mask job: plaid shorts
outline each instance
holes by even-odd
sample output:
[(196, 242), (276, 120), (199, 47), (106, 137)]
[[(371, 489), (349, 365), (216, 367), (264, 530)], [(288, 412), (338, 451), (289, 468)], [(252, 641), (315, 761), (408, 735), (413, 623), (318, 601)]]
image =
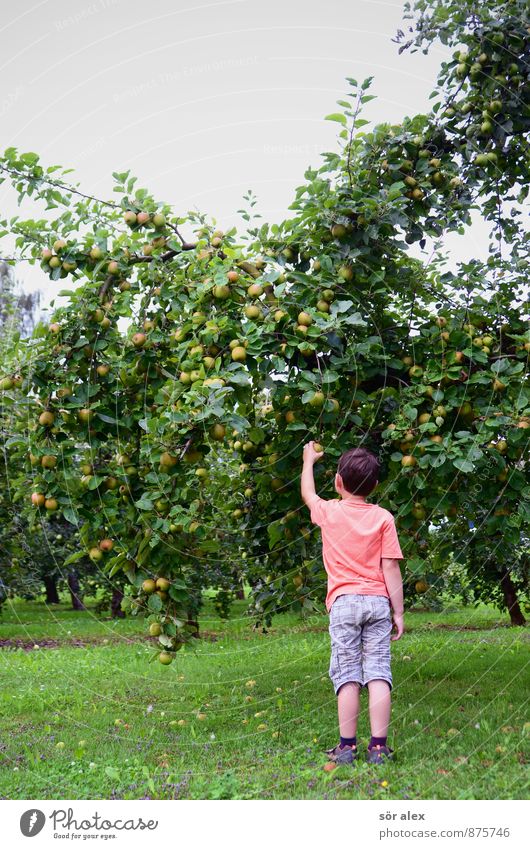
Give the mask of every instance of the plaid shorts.
[(392, 690), (392, 678), (390, 664), (390, 637), (392, 626), (389, 599), (384, 596), (353, 594), (344, 594), (337, 597), (333, 603), (329, 616), (329, 631), (331, 639), (331, 657), (329, 673), (336, 694), (343, 683), (356, 682), (365, 687), (369, 681), (375, 679), (385, 679)]

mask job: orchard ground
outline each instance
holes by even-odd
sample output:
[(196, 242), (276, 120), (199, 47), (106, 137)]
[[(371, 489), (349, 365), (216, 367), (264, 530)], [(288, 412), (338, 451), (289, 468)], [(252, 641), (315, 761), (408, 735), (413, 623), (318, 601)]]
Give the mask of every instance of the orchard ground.
[[(394, 685), (393, 718), (389, 740), (399, 760), (379, 768), (362, 762), (326, 773), (324, 749), (337, 743), (336, 703), (328, 677), (329, 641), (324, 613), (305, 623), (293, 615), (278, 616), (267, 634), (252, 629), (243, 602), (238, 602), (229, 623), (219, 620), (208, 603), (202, 621), (204, 637), (179, 653), (171, 667), (145, 661), (154, 651), (142, 619), (115, 621), (96, 617), (92, 610), (75, 614), (65, 604), (47, 608), (43, 603), (18, 601), (6, 604), (0, 618), (0, 712), (2, 717), (0, 747), (0, 799), (111, 799), (294, 798), (371, 799), (527, 799), (530, 752), (528, 692), (528, 629), (507, 627), (506, 619), (491, 607), (446, 608), (443, 613), (409, 612), (406, 617), (407, 634), (392, 645)], [(364, 753), (369, 735), (365, 693), (357, 738)]]

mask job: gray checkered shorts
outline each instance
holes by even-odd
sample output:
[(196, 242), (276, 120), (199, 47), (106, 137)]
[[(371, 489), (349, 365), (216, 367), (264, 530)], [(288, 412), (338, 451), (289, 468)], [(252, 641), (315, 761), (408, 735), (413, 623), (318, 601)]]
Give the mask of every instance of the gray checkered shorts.
[(331, 657), (329, 673), (336, 694), (343, 683), (356, 682), (365, 687), (369, 681), (375, 679), (385, 679), (392, 690), (392, 678), (390, 664), (390, 637), (392, 626), (389, 599), (384, 596), (353, 594), (344, 594), (337, 597), (333, 603), (329, 616), (329, 631), (331, 639)]

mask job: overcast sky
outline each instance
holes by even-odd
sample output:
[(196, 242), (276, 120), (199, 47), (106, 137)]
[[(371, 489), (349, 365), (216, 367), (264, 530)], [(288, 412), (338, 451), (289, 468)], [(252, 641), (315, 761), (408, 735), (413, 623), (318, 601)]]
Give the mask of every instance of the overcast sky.
[[(264, 220), (282, 221), (308, 165), (318, 166), (320, 152), (336, 149), (338, 125), (323, 120), (347, 91), (346, 75), (360, 80), (374, 75), (371, 92), (378, 97), (367, 107), (365, 116), (376, 122), (398, 122), (405, 116), (427, 111), (439, 65), (448, 52), (439, 44), (428, 53), (398, 54), (398, 46), (391, 40), (402, 26), (402, 4), (375, 0), (268, 0), (220, 0), (204, 3), (187, 0), (43, 0), (35, 3), (23, 1), (5, 5), (0, 29), (2, 46), (0, 114), (3, 150), (10, 145), (38, 152), (46, 165), (53, 163), (73, 167), (84, 191), (106, 198), (112, 195), (112, 171), (131, 170), (159, 199), (171, 202), (178, 213), (196, 207), (214, 216), (222, 230), (240, 222), (237, 212), (249, 187), (256, 193)], [(16, 270), (26, 289), (40, 288), (47, 303), (65, 282), (52, 283), (40, 271), (25, 264)], [(486, 230), (480, 226), (463, 240), (452, 236), (453, 257), (484, 253)], [(4, 216), (18, 213), (13, 193), (4, 185), (0, 186), (0, 207)]]

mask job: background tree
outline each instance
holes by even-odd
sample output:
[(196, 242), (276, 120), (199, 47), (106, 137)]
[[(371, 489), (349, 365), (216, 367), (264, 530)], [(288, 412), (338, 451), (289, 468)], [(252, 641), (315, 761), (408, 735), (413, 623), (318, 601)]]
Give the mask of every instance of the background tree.
[(68, 590), (73, 609), (84, 610), (83, 595), (88, 592), (92, 594), (102, 591), (102, 601), (111, 606), (113, 615), (123, 615), (121, 609), (122, 587), (117, 584), (113, 592), (109, 592), (108, 579), (88, 557), (68, 568), (64, 567), (65, 560), (78, 550), (78, 531), (60, 516), (54, 516), (47, 520), (35, 515), (35, 510), (20, 510), (13, 493), (25, 485), (26, 475), (17, 450), (26, 444), (19, 431), (25, 424), (32, 402), (30, 398), (18, 399), (15, 405), (9, 391), (21, 385), (22, 379), (16, 370), (19, 359), (25, 356), (25, 342), (36, 327), (40, 292), (24, 293), (21, 285), (16, 283), (12, 268), (6, 262), (0, 262), (0, 341), (2, 366), (5, 374), (3, 379), (2, 454), (0, 473), (0, 565), (2, 577), (0, 604), (10, 595), (18, 595), (28, 599), (40, 597), (44, 586), (46, 604), (60, 603), (60, 590)]
[[(15, 279), (13, 268), (4, 261), (0, 261), (0, 360), (3, 376), (0, 382), (1, 395), (21, 386), (22, 380), (15, 367), (21, 337), (30, 335), (35, 325), (35, 315), (39, 302), (39, 292), (24, 294)], [(18, 536), (18, 513), (13, 502), (13, 477), (20, 473), (22, 466), (9, 465), (9, 440), (13, 433), (13, 425), (9, 407), (3, 408), (0, 420), (0, 521), (0, 606), (14, 586), (23, 589), (21, 578), (21, 570), (19, 557), (21, 553)]]

